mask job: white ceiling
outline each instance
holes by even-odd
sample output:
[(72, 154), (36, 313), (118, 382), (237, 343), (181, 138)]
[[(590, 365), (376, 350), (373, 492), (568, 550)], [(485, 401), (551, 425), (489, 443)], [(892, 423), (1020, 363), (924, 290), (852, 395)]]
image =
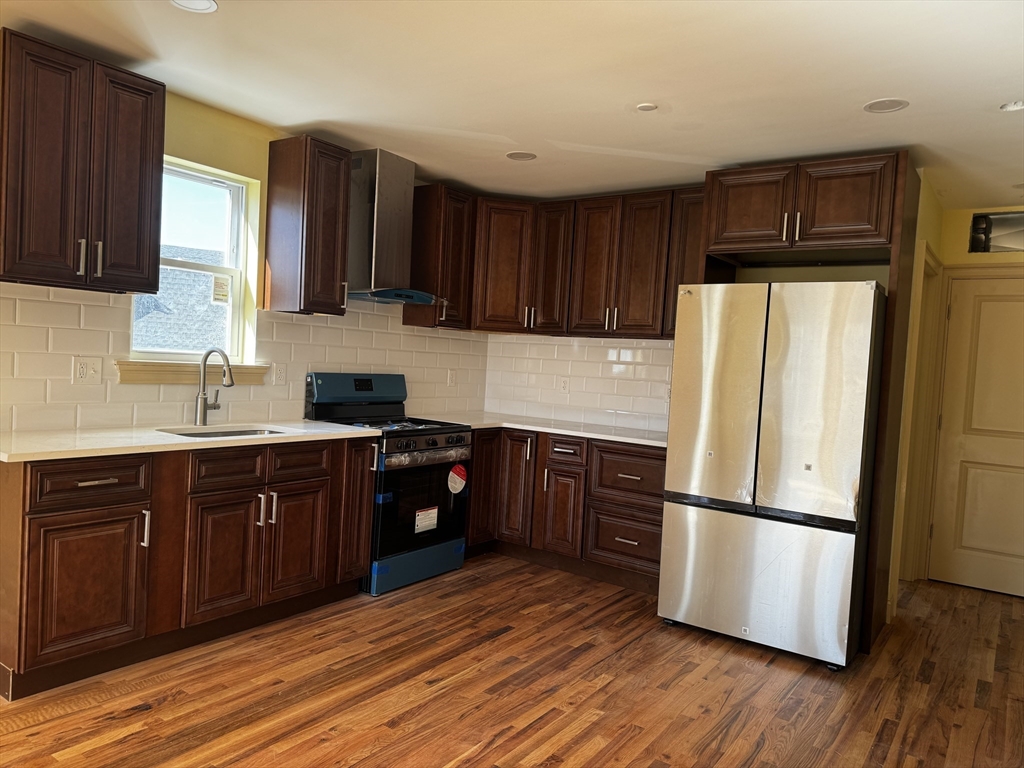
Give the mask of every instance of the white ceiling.
[[(2, 0), (1, 24), (61, 42), (94, 47), (188, 96), (293, 132), (311, 130), (355, 148), (380, 146), (416, 161), (424, 179), (448, 179), (488, 191), (545, 197), (701, 182), (706, 170), (730, 165), (867, 149), (910, 146), (947, 208), (1016, 205), (1024, 195), (1012, 185), (1024, 182), (1024, 112), (1000, 113), (1000, 103), (1024, 98), (1024, 2), (1013, 0), (954, 2), (738, 1), (442, 1), (221, 0), (218, 13), (183, 13), (164, 0)], [(864, 102), (883, 97), (906, 98), (912, 105), (900, 113), (873, 116), (862, 111)], [(503, 158), (512, 150), (534, 151), (539, 159), (524, 164)], [(660, 105), (654, 113), (638, 113), (634, 105), (647, 101)]]

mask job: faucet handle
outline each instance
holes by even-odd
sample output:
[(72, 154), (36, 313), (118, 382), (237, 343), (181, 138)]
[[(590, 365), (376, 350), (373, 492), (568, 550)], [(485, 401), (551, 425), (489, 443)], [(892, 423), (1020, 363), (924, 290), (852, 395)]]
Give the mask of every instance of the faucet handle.
[(219, 401), (219, 389), (213, 389), (213, 401), (207, 405), (207, 410), (218, 410), (222, 407)]

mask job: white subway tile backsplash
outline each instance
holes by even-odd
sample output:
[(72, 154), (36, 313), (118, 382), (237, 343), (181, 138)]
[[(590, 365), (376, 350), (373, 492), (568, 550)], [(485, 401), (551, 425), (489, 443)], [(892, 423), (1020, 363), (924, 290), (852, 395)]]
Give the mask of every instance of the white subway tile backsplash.
[(80, 329), (58, 328), (50, 328), (50, 351), (69, 353), (75, 355), (106, 355), (109, 351), (109, 332)]
[(26, 326), (77, 328), (81, 327), (83, 309), (81, 304), (70, 304), (51, 301), (40, 301), (21, 299), (17, 301), (17, 317), (16, 321), (19, 325)]
[(0, 349), (17, 352), (22, 351), (48, 351), (49, 330), (45, 327), (29, 327), (13, 325), (4, 325), (0, 330)]

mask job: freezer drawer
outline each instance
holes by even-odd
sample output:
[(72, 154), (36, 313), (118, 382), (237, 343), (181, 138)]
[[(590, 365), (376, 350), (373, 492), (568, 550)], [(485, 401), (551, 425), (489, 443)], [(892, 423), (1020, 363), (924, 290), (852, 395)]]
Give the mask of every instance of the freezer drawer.
[(855, 535), (735, 513), (670, 503), (664, 509), (658, 612), (660, 616), (840, 665), (847, 662)]
[(875, 283), (853, 282), (845, 283), (776, 283), (771, 286), (765, 354), (762, 411), (758, 456), (756, 503), (760, 506), (847, 521), (856, 521), (863, 487), (869, 420), (873, 377), (872, 360), (875, 338), (881, 327), (882, 296)]
[(743, 505), (753, 504), (755, 460), (768, 296), (768, 284), (740, 284), (732, 285), (680, 285), (674, 351), (665, 490), (686, 495), (713, 498)]

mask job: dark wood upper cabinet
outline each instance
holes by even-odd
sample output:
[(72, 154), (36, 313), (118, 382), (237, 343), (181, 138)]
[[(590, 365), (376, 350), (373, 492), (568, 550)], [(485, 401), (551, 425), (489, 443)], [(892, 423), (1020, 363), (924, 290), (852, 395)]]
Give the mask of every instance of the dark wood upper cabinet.
[(159, 264), (160, 236), (164, 134), (164, 86), (144, 77), (96, 63), (94, 67), (91, 192), (90, 205), (92, 261), (89, 281), (92, 286), (112, 290), (157, 293), (159, 286)]
[(796, 163), (776, 166), (727, 170), (709, 174), (708, 202), (710, 210), (707, 252), (715, 252), (776, 248), (792, 244), (793, 224), (793, 209), (797, 172)]
[(582, 556), (584, 501), (587, 471), (585, 467), (567, 465), (549, 461), (540, 467), (536, 483), (532, 529), (532, 547), (577, 558)]
[(662, 332), (664, 336), (671, 338), (675, 332), (678, 286), (701, 283), (701, 263), (705, 257), (701, 247), (704, 195), (703, 186), (676, 190), (673, 194), (672, 218), (664, 315)]
[(268, 207), (266, 256), (268, 273), (268, 308), (276, 311), (344, 315), (347, 307), (347, 255), (351, 156), (348, 150), (306, 135), (270, 142), (267, 203)]
[(491, 541), (496, 538), (497, 511), (500, 505), (499, 497), (502, 471), (502, 430), (498, 429), (473, 431), (473, 456), (466, 538), (469, 546)]
[(326, 553), (329, 480), (323, 479), (299, 483), (272, 485), (268, 488), (270, 509), (267, 515), (263, 545), (262, 604), (324, 588), (326, 584)]
[(145, 636), (147, 549), (143, 542), (145, 518), (141, 505), (34, 516), (27, 519), (26, 586), (21, 671), (117, 646)]
[(408, 325), (469, 329), (471, 317), (473, 275), (475, 198), (471, 195), (440, 184), (417, 186), (414, 191), (413, 237), (410, 287), (435, 295), (441, 303), (437, 306), (407, 305), (403, 308), (403, 322)]
[(568, 328), (569, 334), (590, 335), (603, 335), (611, 332), (611, 315), (615, 294), (615, 283), (622, 205), (622, 198), (617, 196), (576, 201), (570, 306)]
[(502, 435), (502, 472), (500, 478), (500, 501), (497, 538), (510, 543), (529, 546), (531, 541), (531, 527), (534, 498), (534, 478), (537, 447), (537, 433), (515, 430), (503, 430)]
[(374, 463), (378, 455), (375, 440), (349, 440), (346, 446), (343, 507), (340, 511), (341, 521), (338, 582), (349, 581), (369, 574), (371, 559), (372, 508), (376, 471)]
[(621, 229), (614, 300), (612, 306), (612, 330), (615, 334), (630, 337), (661, 336), (671, 219), (672, 191), (625, 195), (623, 199)]
[(474, 299), (472, 329), (502, 332), (518, 332), (529, 328), (531, 290), (532, 286), (533, 234), (536, 206), (532, 203), (484, 198), (477, 198)]
[(793, 247), (824, 248), (836, 245), (866, 245), (887, 244), (890, 239), (896, 158), (893, 153), (871, 157), (800, 163), (795, 218)]
[(529, 324), (531, 332), (546, 334), (566, 333), (569, 309), (575, 204), (572, 200), (537, 204), (532, 277), (533, 282)]
[(4, 244), (0, 280), (118, 292), (154, 292), (158, 291), (160, 215), (162, 184), (165, 87), (161, 83), (89, 59), (4, 28), (3, 33), (3, 120), (0, 156), (0, 226)]

